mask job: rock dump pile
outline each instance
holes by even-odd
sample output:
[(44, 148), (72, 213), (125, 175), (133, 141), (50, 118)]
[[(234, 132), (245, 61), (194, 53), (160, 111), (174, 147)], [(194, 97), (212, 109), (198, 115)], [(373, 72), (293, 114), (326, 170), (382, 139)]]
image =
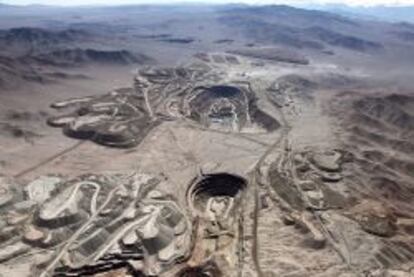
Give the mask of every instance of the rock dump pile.
[(22, 260), (32, 268), (31, 276), (85, 276), (122, 267), (127, 267), (137, 274), (145, 274), (149, 276), (155, 276), (166, 270), (177, 261), (188, 256), (190, 252), (191, 225), (174, 199), (158, 190), (154, 190), (160, 180), (146, 174), (135, 174), (131, 176), (86, 175), (70, 180), (66, 180), (55, 177), (42, 177), (30, 183), (20, 191), (11, 191), (6, 181), (2, 179), (2, 215), (0, 221), (3, 226), (0, 233), (1, 243), (8, 246), (0, 250), (0, 261), (6, 262), (24, 255), (36, 257), (38, 250), (45, 253), (44, 259), (40, 262), (36, 259)]

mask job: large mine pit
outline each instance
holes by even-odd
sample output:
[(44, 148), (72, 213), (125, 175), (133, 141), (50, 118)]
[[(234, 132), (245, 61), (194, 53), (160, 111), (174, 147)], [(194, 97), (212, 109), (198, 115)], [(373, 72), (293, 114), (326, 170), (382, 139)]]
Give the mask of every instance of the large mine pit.
[(240, 253), (241, 245), (240, 243), (243, 232), (242, 221), (242, 202), (243, 191), (247, 185), (246, 180), (238, 176), (226, 173), (219, 173), (200, 176), (194, 179), (187, 191), (187, 199), (189, 208), (193, 216), (198, 222), (192, 256), (188, 263), (189, 267), (178, 276), (235, 276), (240, 269), (240, 261), (242, 257)]
[(219, 124), (228, 129), (232, 129), (236, 131), (241, 129), (246, 123), (248, 115), (246, 111), (247, 107), (244, 93), (239, 88), (225, 85), (220, 85), (206, 88), (204, 87), (197, 88), (193, 93), (197, 95), (189, 102), (189, 104), (191, 111), (191, 117), (206, 127), (211, 127), (216, 124)]
[(268, 131), (275, 131), (280, 125), (276, 120), (259, 109), (257, 105), (254, 93), (245, 85), (235, 85), (227, 84), (208, 87), (201, 86), (194, 89), (189, 100), (190, 117), (202, 125), (206, 127), (238, 132), (243, 130), (243, 128), (250, 127), (255, 124)]
[(208, 208), (214, 204), (210, 202), (214, 199), (219, 202), (227, 203), (232, 201), (241, 195), (246, 186), (246, 180), (238, 176), (225, 173), (217, 173), (219, 174), (204, 175), (201, 180), (197, 179), (189, 188), (187, 194), (188, 204), (193, 211), (199, 214), (203, 214)]

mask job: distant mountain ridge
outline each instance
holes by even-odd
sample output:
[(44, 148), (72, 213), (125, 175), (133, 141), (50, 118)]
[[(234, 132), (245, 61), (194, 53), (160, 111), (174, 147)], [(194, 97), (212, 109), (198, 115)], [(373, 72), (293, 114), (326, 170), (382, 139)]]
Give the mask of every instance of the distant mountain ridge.
[(64, 79), (85, 78), (85, 76), (69, 74), (60, 70), (72, 67), (81, 67), (88, 64), (118, 66), (136, 64), (143, 64), (154, 60), (149, 57), (140, 53), (132, 53), (128, 50), (106, 47), (96, 44), (92, 47), (82, 45), (100, 37), (99, 34), (91, 33), (88, 31), (70, 28), (59, 30), (55, 30), (33, 27), (22, 27), (0, 30), (0, 89), (12, 89), (27, 81), (43, 84), (57, 80)]
[(362, 52), (375, 51), (383, 48), (380, 42), (374, 41), (367, 37), (363, 34), (359, 34), (360, 24), (364, 24), (359, 20), (353, 20), (337, 14), (321, 11), (301, 9), (282, 5), (270, 5), (268, 6), (253, 7), (251, 6), (224, 10), (220, 18), (220, 22), (230, 27), (241, 30), (246, 36), (264, 43), (274, 43), (290, 47), (299, 48), (305, 48), (317, 50), (321, 50), (327, 47), (337, 47), (354, 51)]
[(62, 66), (74, 66), (81, 65), (92, 62), (93, 63), (111, 64), (118, 65), (126, 65), (136, 63), (144, 63), (150, 61), (150, 58), (146, 56), (141, 54), (139, 55), (130, 53), (129, 51), (123, 50), (116, 50), (108, 51), (92, 49), (84, 49), (77, 48), (73, 49), (66, 49), (58, 50), (43, 54), (33, 57), (35, 61), (41, 64), (49, 65)]
[(401, 22), (403, 21), (414, 22), (414, 5), (396, 6), (384, 6), (382, 5), (367, 7), (350, 6), (341, 4), (327, 4), (323, 5), (308, 5), (304, 7), (310, 9), (315, 9), (323, 11), (331, 12), (349, 17), (360, 17), (361, 15), (365, 16), (365, 19), (372, 20), (382, 20), (394, 22)]
[(71, 29), (59, 31), (53, 31), (40, 28), (24, 27), (19, 28), (14, 28), (7, 30), (0, 31), (0, 39), (7, 41), (9, 43), (17, 42), (22, 43), (37, 43), (41, 44), (46, 43), (57, 43), (66, 42), (74, 40), (84, 39), (89, 35), (86, 31)]
[(300, 19), (306, 21), (311, 20), (317, 23), (323, 22), (340, 23), (354, 25), (356, 23), (343, 16), (333, 13), (326, 11), (307, 9), (298, 8), (293, 6), (285, 5), (269, 5), (253, 6), (247, 5), (234, 8), (229, 8), (228, 12), (229, 11), (233, 12), (253, 14), (267, 16), (277, 16), (281, 20), (284, 18), (292, 20), (296, 20)]
[(76, 29), (54, 30), (49, 30), (41, 28), (29, 27), (21, 27), (19, 28), (13, 28), (5, 30), (0, 30), (0, 54), (11, 54), (15, 56), (23, 56), (46, 51), (50, 51), (54, 49), (59, 49), (63, 47), (67, 47), (76, 43), (88, 41), (95, 37), (86, 31)]

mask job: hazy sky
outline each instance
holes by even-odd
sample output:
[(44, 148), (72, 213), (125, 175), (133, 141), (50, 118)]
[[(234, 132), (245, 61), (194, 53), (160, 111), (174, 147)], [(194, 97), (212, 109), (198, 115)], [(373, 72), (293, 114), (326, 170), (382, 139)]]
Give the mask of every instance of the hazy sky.
[(105, 4), (103, 5), (123, 4), (164, 3), (189, 3), (193, 2), (212, 3), (240, 3), (263, 4), (291, 4), (293, 5), (315, 3), (319, 4), (324, 3), (343, 3), (351, 5), (365, 6), (380, 5), (414, 5), (414, 0), (284, 0), (286, 1), (280, 0), (66, 0), (62, 1), (50, 0), (0, 0), (0, 3), (15, 4), (15, 5), (26, 4), (41, 4), (64, 5), (88, 5)]

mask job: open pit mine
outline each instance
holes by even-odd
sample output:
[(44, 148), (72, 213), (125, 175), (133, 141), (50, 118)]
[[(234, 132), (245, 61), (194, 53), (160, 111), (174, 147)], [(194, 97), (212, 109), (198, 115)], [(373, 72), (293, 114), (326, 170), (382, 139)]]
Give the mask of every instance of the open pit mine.
[[(98, 95), (63, 100), (50, 104), (55, 111), (46, 121), (52, 127), (61, 128), (64, 135), (80, 142), (52, 165), (56, 173), (33, 177), (28, 169), (15, 178), (0, 178), (0, 276), (70, 276), (253, 277), (308, 277), (359, 277), (414, 276), (413, 164), (414, 98), (400, 94), (377, 93), (358, 78), (340, 69), (313, 63), (305, 64), (258, 63), (255, 59), (224, 53), (202, 53), (191, 58), (189, 62), (174, 68), (143, 67), (138, 69), (131, 85)], [(76, 175), (64, 174), (65, 167), (80, 163), (89, 153), (86, 146), (98, 156), (107, 151), (122, 151), (130, 158), (128, 171), (111, 168), (111, 160), (119, 159), (115, 154), (100, 162), (103, 170)], [(354, 90), (366, 90), (366, 94), (354, 97)]]

